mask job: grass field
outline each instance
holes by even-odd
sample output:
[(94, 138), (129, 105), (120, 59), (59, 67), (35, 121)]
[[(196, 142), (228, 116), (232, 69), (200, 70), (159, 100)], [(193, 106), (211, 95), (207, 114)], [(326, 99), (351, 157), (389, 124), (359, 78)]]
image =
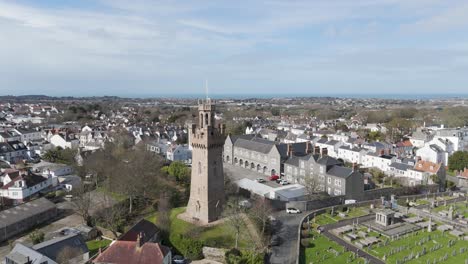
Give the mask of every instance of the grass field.
[(99, 248), (103, 249), (104, 248), (108, 246), (112, 241), (111, 240), (103, 239), (101, 240), (93, 240), (86, 242), (87, 246), (89, 250), (89, 255), (90, 257), (93, 256), (98, 253)]
[[(199, 227), (184, 221), (177, 218), (177, 216), (185, 211), (185, 207), (172, 209), (170, 216), (171, 222), (171, 227), (169, 241), (176, 249), (178, 246), (175, 238), (180, 234), (185, 235), (190, 234), (195, 239), (202, 241), (204, 245), (223, 248), (233, 248), (235, 244), (235, 235), (234, 231), (227, 221), (226, 222), (210, 227)], [(243, 228), (239, 237), (239, 248), (250, 249), (252, 248), (253, 243), (247, 230), (247, 228)], [(157, 216), (157, 212), (146, 217), (146, 219), (154, 223), (155, 223)]]
[[(390, 242), (387, 246), (375, 247), (370, 250), (366, 249), (367, 252), (382, 259), (385, 254), (387, 254), (386, 263), (396, 263), (397, 260), (400, 260), (409, 255), (413, 252), (414, 255), (422, 251), (425, 246), (427, 254), (407, 262), (405, 263), (426, 264), (428, 260), (432, 263), (436, 258), (438, 263), (465, 263), (465, 261), (468, 257), (468, 252), (461, 254), (459, 250), (463, 247), (467, 248), (468, 244), (466, 241), (456, 240), (456, 238), (448, 233), (444, 234), (438, 230), (430, 233), (418, 231), (418, 234)], [(408, 246), (408, 249), (403, 250), (393, 255), (389, 256), (390, 250), (395, 249), (402, 246)], [(420, 246), (421, 245), (414, 245), (422, 239), (428, 237), (426, 236), (431, 235), (431, 240)], [(441, 249), (431, 252), (428, 250), (436, 245), (442, 245)], [(448, 259), (445, 261), (440, 261), (438, 260), (446, 254), (448, 255)], [(455, 244), (449, 247), (449, 240), (454, 240)], [(458, 255), (455, 256), (451, 256), (454, 249)]]
[(353, 218), (363, 216), (368, 214), (367, 210), (363, 208), (358, 207), (356, 208), (350, 208), (349, 212), (346, 217), (341, 217), (337, 214), (338, 212), (339, 211), (334, 211), (336, 212), (334, 216), (332, 216), (328, 213), (324, 213), (315, 217), (315, 223), (318, 225), (324, 225), (333, 223), (337, 222), (341, 220)]
[[(351, 260), (350, 257), (354, 254), (351, 252), (343, 252), (344, 248), (334, 242), (323, 236), (314, 231), (310, 233), (316, 238), (312, 241), (312, 245), (310, 247), (303, 249), (302, 253), (300, 257), (300, 263), (308, 264), (311, 263), (322, 263), (326, 264), (328, 263), (332, 264), (345, 263), (352, 263), (356, 264), (360, 263), (364, 263), (364, 259), (358, 257)], [(333, 250), (340, 253), (337, 257), (333, 251)], [(347, 262), (348, 258), (351, 261)]]

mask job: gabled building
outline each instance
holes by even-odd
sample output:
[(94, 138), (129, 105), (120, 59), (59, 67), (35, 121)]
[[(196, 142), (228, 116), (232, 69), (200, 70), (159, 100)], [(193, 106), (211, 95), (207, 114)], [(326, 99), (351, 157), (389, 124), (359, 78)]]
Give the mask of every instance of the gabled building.
[(429, 161), (435, 163), (443, 163), (445, 167), (447, 164), (448, 166), (448, 153), (445, 151), (439, 146), (435, 144), (431, 144), (429, 145), (425, 145), (425, 146), (421, 148), (416, 150), (416, 156), (420, 157), (422, 160)]
[(4, 199), (5, 204), (10, 204), (15, 205), (20, 204), (29, 200), (33, 196), (43, 190), (48, 188), (52, 186), (52, 177), (50, 176), (44, 177), (40, 175), (34, 174), (30, 172), (17, 172), (15, 173), (10, 173), (3, 176), (0, 185), (0, 197)]

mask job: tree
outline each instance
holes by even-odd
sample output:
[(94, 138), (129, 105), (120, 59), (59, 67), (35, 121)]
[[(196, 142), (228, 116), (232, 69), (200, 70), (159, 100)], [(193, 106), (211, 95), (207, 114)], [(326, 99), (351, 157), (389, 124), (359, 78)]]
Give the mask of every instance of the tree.
[(449, 158), (449, 169), (451, 170), (455, 170), (462, 171), (466, 168), (468, 168), (468, 151), (455, 151)]
[(276, 107), (271, 109), (271, 114), (274, 116), (279, 116), (280, 114), (280, 109)]
[(172, 162), (169, 166), (165, 166), (161, 169), (166, 173), (167, 173), (171, 176), (175, 177), (175, 179), (179, 182), (184, 183), (188, 183), (188, 180), (190, 176), (190, 169), (183, 163), (178, 161), (174, 161), (176, 162)]
[(313, 195), (318, 192), (322, 191), (320, 187), (320, 185), (318, 181), (315, 177), (311, 176), (306, 176), (304, 180), (304, 186), (307, 192), (309, 199), (312, 199)]
[(91, 225), (91, 223), (90, 210), (92, 201), (91, 197), (91, 193), (86, 189), (85, 185), (82, 184), (79, 186), (74, 187), (72, 191), (73, 197), (72, 202), (74, 206), (75, 210), (82, 218), (84, 223), (88, 224), (86, 225)]
[(245, 211), (239, 204), (239, 198), (240, 197), (236, 196), (235, 197), (229, 200), (226, 205), (225, 209), (223, 213), (226, 218), (228, 222), (230, 227), (234, 230), (235, 234), (235, 247), (237, 250), (238, 246), (238, 243), (241, 230), (244, 226), (245, 225), (244, 220), (244, 215)]
[(35, 230), (29, 234), (29, 237), (34, 245), (39, 243), (43, 242), (45, 238), (45, 234), (41, 231), (37, 230)]
[[(119, 232), (122, 232), (126, 224), (127, 216), (128, 216), (126, 207), (125, 202), (119, 202), (121, 203), (116, 203), (109, 207), (101, 209), (96, 217), (99, 222), (113, 233), (113, 235), (117, 238)], [(107, 195), (103, 195), (103, 204), (112, 204)]]
[(267, 239), (266, 233), (267, 229), (269, 226), (270, 222), (270, 218), (273, 210), (270, 204), (264, 199), (257, 199), (254, 204), (254, 205), (250, 211), (250, 214), (255, 221), (259, 227), (260, 233), (260, 237), (261, 241), (258, 241), (260, 245), (265, 246), (266, 246)]
[(169, 234), (171, 225), (170, 215), (171, 209), (170, 201), (167, 193), (162, 193), (159, 200), (158, 205), (158, 215), (156, 219), (156, 224), (160, 229), (162, 232), (162, 237), (166, 238)]

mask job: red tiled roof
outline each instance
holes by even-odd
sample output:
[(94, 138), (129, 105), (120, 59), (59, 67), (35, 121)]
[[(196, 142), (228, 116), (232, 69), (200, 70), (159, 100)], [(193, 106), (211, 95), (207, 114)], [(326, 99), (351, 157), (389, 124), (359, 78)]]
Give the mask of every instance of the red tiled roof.
[(129, 263), (138, 264), (162, 264), (164, 257), (169, 253), (169, 249), (163, 246), (158, 243), (145, 243), (140, 247), (138, 247), (138, 242), (134, 241), (116, 241), (107, 249), (96, 258), (92, 263), (121, 264), (125, 264)]
[(441, 163), (437, 164), (432, 162), (420, 160), (420, 161), (417, 162), (414, 168), (419, 171), (434, 173), (434, 174), (438, 172), (441, 166)]

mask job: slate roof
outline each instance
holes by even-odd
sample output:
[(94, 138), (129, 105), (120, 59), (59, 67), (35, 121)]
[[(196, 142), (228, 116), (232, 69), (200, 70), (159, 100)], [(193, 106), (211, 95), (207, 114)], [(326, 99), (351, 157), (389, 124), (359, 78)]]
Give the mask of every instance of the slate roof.
[(118, 239), (121, 241), (137, 241), (137, 238), (140, 233), (143, 233), (143, 242), (146, 242), (160, 231), (156, 225), (144, 219), (142, 219), (131, 228), (124, 234)]
[(266, 154), (270, 152), (272, 147), (275, 145), (275, 142), (255, 137), (250, 140), (247, 140), (243, 138), (239, 138), (234, 142), (235, 147), (238, 147), (254, 151), (259, 152)]
[(341, 165), (342, 163), (336, 159), (329, 156), (325, 156), (318, 159), (317, 162), (318, 163), (322, 165), (330, 166), (337, 165)]
[(22, 221), (23, 220), (31, 218), (44, 212), (50, 210), (56, 210), (56, 205), (45, 198), (41, 198), (6, 210), (0, 211), (0, 228), (14, 224)]
[(86, 253), (89, 252), (88, 248), (84, 239), (81, 234), (69, 234), (71, 235), (60, 237), (54, 238), (35, 245), (32, 248), (38, 252), (56, 261), (61, 251), (65, 248), (70, 248), (79, 250), (73, 258)]
[(29, 257), (29, 259), (30, 263), (40, 263), (45, 260), (46, 260), (45, 256), (38, 252), (20, 243), (17, 243), (13, 249), (6, 257), (7, 258), (16, 262), (17, 263), (27, 263)]
[(333, 165), (327, 172), (327, 174), (342, 178), (346, 178), (350, 176), (353, 172), (353, 170), (349, 168), (341, 166)]
[(437, 145), (436, 144), (432, 144), (428, 146), (430, 147), (430, 148), (435, 151), (439, 153), (443, 152), (443, 149)]
[(412, 169), (413, 167), (414, 166), (403, 163), (396, 162), (392, 162), (390, 165), (390, 167), (392, 167), (396, 169), (405, 171), (409, 169)]

